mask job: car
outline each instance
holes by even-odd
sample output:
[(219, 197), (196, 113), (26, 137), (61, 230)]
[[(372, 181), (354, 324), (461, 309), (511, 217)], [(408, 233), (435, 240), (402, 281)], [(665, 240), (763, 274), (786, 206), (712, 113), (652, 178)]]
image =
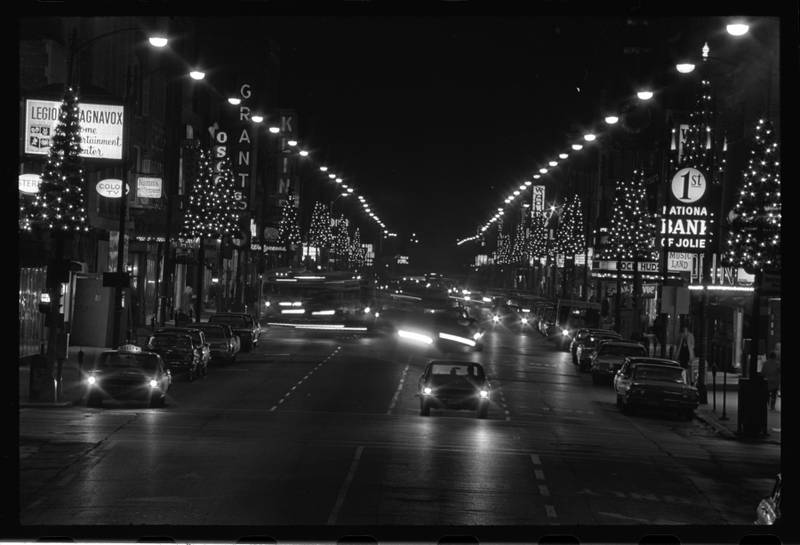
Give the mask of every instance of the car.
[(670, 410), (687, 420), (691, 419), (699, 404), (699, 397), (697, 389), (689, 384), (686, 370), (673, 360), (666, 363), (645, 360), (657, 360), (661, 358), (637, 358), (629, 360), (628, 365), (618, 371), (614, 384), (616, 393), (617, 405), (623, 413), (632, 413), (635, 409), (645, 407)]
[(231, 363), (235, 362), (237, 355), (240, 350), (240, 339), (227, 324), (214, 324), (205, 322), (193, 324), (193, 328), (199, 329), (203, 332), (210, 347), (210, 355), (212, 361), (223, 361)]
[(260, 326), (256, 320), (249, 314), (245, 313), (217, 313), (210, 316), (208, 323), (221, 323), (229, 325), (240, 338), (241, 342), (241, 351), (246, 352), (252, 350), (258, 343), (261, 331)]
[(192, 327), (163, 327), (156, 330), (155, 333), (169, 333), (188, 334), (192, 339), (193, 344), (200, 349), (201, 355), (201, 360), (200, 365), (203, 372), (207, 371), (207, 366), (211, 359), (211, 349), (210, 344), (201, 328), (193, 327), (200, 324), (192, 324)]
[(201, 348), (193, 343), (192, 337), (186, 333), (170, 332), (154, 333), (148, 340), (147, 349), (160, 355), (163, 360), (174, 375), (185, 371), (189, 381), (193, 381), (196, 377), (203, 376)]
[(612, 385), (615, 374), (621, 367), (626, 357), (646, 357), (648, 354), (647, 350), (643, 345), (633, 342), (609, 340), (601, 343), (593, 354), (591, 359), (590, 368), (593, 384), (600, 384), (604, 381)]
[(104, 399), (122, 400), (127, 399), (141, 399), (152, 407), (161, 407), (165, 405), (167, 392), (172, 382), (172, 376), (161, 357), (156, 353), (148, 351), (137, 345), (122, 345), (116, 350), (104, 351), (87, 373), (86, 382), (86, 405), (92, 407), (100, 407)]
[(431, 408), (442, 409), (473, 410), (478, 418), (483, 419), (487, 418), (491, 395), (491, 386), (481, 365), (473, 362), (442, 360), (434, 360), (429, 362), (419, 380), (417, 394), (420, 399), (420, 416), (429, 416)]
[(571, 340), (569, 349), (571, 353), (573, 362), (576, 366), (578, 364), (577, 355), (577, 348), (593, 334), (612, 334), (617, 333), (612, 330), (593, 328), (581, 328), (576, 331)]
[(605, 332), (601, 333), (592, 333), (579, 344), (576, 349), (576, 356), (575, 361), (578, 366), (580, 371), (588, 371), (591, 363), (591, 358), (601, 342), (609, 340), (622, 340), (622, 336), (614, 332)]
[(438, 337), (437, 344), (440, 348), (447, 349), (454, 346), (462, 348), (466, 347), (479, 352), (483, 349), (483, 338), (484, 332), (475, 319), (471, 318), (467, 310), (463, 308), (434, 309), (432, 320), (432, 327)]

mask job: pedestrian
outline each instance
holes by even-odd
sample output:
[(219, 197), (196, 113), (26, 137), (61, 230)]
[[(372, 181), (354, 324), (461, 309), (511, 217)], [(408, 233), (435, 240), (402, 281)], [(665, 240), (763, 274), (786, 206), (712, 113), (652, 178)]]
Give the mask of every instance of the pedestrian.
[(770, 410), (775, 410), (777, 394), (780, 387), (781, 369), (780, 361), (775, 351), (771, 351), (768, 356), (762, 367), (761, 374), (766, 380), (769, 394), (768, 399)]
[(691, 362), (693, 362), (695, 357), (694, 347), (695, 341), (694, 336), (685, 322), (682, 326), (678, 344), (678, 360), (682, 367), (687, 370), (687, 376), (691, 376), (688, 371), (691, 369)]

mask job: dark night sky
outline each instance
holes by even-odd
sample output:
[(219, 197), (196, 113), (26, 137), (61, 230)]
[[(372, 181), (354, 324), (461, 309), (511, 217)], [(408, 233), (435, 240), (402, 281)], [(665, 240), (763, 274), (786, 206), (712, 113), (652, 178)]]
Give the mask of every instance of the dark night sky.
[[(262, 17), (206, 20), (209, 37), (228, 28), (227, 46), (217, 46), (219, 56), (246, 62), (245, 44), (269, 37), (280, 47), (279, 106), (297, 110), (300, 120), (300, 142), (309, 145), (315, 160), (329, 165), (348, 180), (370, 201), (389, 229), (405, 235), (415, 231), (424, 245), (443, 260), (454, 253), (456, 239), (474, 234), (477, 227), (488, 219), (508, 191), (569, 145), (568, 136), (602, 118), (603, 97), (613, 104), (623, 92), (630, 93), (636, 71), (653, 72), (653, 67), (638, 66), (622, 53), (625, 46), (653, 43), (660, 53), (675, 37), (676, 20), (655, 18), (647, 28), (626, 29), (624, 17)], [(315, 183), (327, 183), (322, 175), (316, 175)]]

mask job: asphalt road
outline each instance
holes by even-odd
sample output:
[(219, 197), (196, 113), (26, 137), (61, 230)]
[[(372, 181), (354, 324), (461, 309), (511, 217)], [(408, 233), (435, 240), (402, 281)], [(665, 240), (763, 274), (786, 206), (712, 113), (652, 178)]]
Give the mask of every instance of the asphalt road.
[(20, 408), (20, 522), (24, 525), (437, 525), (752, 524), (756, 503), (770, 492), (781, 461), (778, 445), (747, 445), (721, 438), (697, 420), (687, 422), (666, 414), (621, 415), (611, 387), (592, 386), (590, 375), (579, 373), (567, 357), (537, 333), (522, 335), (499, 325), (487, 334), (485, 351), (448, 353), (444, 357), (482, 362), (494, 386), (488, 420), (478, 420), (473, 412), (435, 411), (421, 418), (415, 386), (427, 359), (443, 355), (388, 338), (330, 335), (269, 328), (255, 352), (241, 355), (235, 364), (211, 365), (208, 377), (191, 383), (177, 376), (164, 408), (151, 409), (134, 403), (107, 403), (103, 408)]

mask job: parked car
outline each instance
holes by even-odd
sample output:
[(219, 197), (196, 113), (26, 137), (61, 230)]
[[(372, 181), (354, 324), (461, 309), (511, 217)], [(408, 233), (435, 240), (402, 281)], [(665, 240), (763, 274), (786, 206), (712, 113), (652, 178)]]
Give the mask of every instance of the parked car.
[(481, 364), (470, 362), (439, 360), (434, 360), (427, 365), (419, 380), (417, 395), (420, 399), (420, 416), (429, 416), (431, 408), (444, 409), (475, 410), (477, 417), (483, 419), (487, 417), (491, 395), (491, 387)]
[(646, 357), (648, 354), (647, 349), (642, 345), (638, 343), (623, 341), (616, 341), (610, 340), (601, 343), (593, 354), (591, 360), (590, 367), (593, 383), (598, 385), (602, 382), (613, 384), (613, 379), (617, 372), (621, 367), (626, 357)]
[(200, 350), (201, 356), (200, 366), (204, 375), (211, 358), (211, 347), (202, 329), (194, 326), (201, 324), (192, 324), (192, 327), (167, 327), (159, 328), (155, 333), (169, 333), (188, 334), (191, 338), (194, 346)]
[(166, 395), (172, 380), (171, 373), (157, 353), (147, 351), (137, 345), (123, 345), (117, 350), (103, 352), (98, 360), (88, 372), (86, 380), (87, 387), (86, 398), (87, 406), (96, 407), (101, 406), (104, 399), (141, 399), (152, 407), (160, 407), (165, 405)]
[(258, 343), (261, 330), (260, 326), (256, 320), (249, 314), (245, 313), (217, 313), (210, 316), (209, 323), (221, 323), (229, 325), (240, 338), (241, 342), (241, 351), (246, 352), (252, 350)]
[(617, 333), (612, 330), (593, 328), (579, 328), (572, 336), (569, 349), (572, 355), (573, 364), (578, 365), (577, 352), (577, 348), (581, 345), (593, 334), (612, 334)]
[(193, 324), (195, 329), (199, 329), (203, 332), (210, 347), (211, 359), (216, 361), (235, 362), (237, 355), (240, 350), (240, 339), (227, 324), (214, 324), (205, 322)]
[(585, 371), (589, 370), (591, 363), (591, 358), (601, 343), (605, 341), (614, 340), (622, 340), (622, 336), (615, 332), (604, 332), (600, 333), (592, 333), (577, 346), (576, 351), (576, 360), (580, 371)]
[(191, 336), (185, 333), (169, 332), (153, 334), (148, 340), (147, 349), (160, 355), (163, 360), (173, 374), (186, 373), (189, 381), (193, 381), (197, 377), (203, 375), (201, 348), (193, 343)]
[(699, 403), (699, 397), (697, 389), (689, 384), (686, 372), (677, 362), (659, 363), (645, 360), (659, 360), (659, 358), (631, 358), (624, 370), (620, 369), (615, 379), (615, 387), (618, 407), (625, 413), (630, 413), (637, 408), (647, 407), (674, 411), (687, 420), (691, 419)]

